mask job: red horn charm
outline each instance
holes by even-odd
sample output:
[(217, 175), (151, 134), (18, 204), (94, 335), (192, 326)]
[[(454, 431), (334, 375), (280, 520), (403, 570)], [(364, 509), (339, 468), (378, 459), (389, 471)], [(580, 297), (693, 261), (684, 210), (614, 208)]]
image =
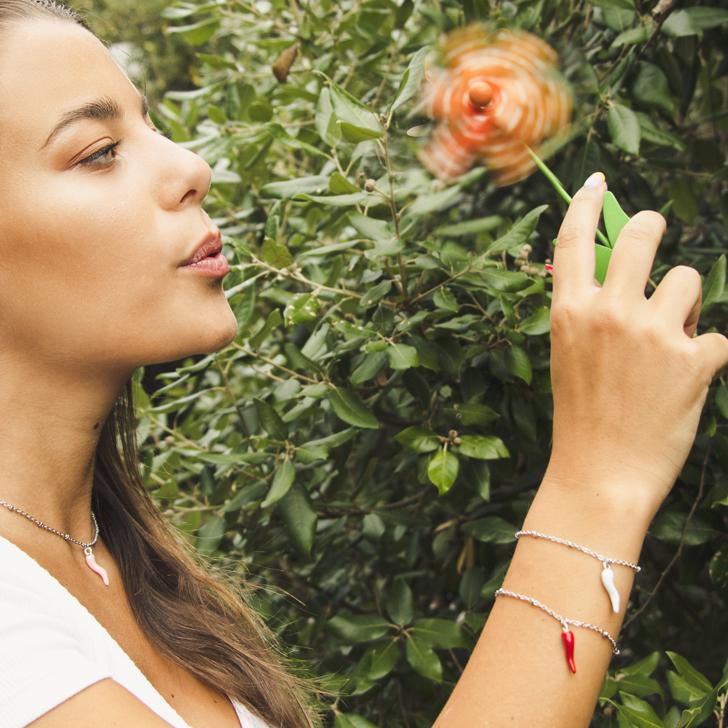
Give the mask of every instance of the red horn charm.
[(562, 630), (562, 637), (564, 644), (565, 652), (568, 665), (572, 673), (576, 673), (576, 667), (574, 657), (575, 638), (573, 632), (563, 625)]

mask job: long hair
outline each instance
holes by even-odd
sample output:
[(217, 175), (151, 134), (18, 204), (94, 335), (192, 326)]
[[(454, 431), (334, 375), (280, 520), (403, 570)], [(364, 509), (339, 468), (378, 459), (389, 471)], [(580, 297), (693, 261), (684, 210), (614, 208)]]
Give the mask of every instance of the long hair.
[[(121, 392), (103, 426), (95, 454), (92, 506), (109, 550), (117, 561), (135, 618), (155, 648), (205, 683), (244, 704), (275, 728), (313, 728), (321, 723), (320, 691), (311, 677), (304, 677), (301, 665), (283, 653), (273, 634), (248, 603), (249, 588), (240, 577), (234, 577), (208, 561), (166, 522), (147, 490), (140, 471), (133, 400), (133, 384), (130, 378)], [(0, 0), (0, 35), (10, 26), (26, 20), (50, 18), (77, 23), (93, 33), (82, 17), (62, 4), (48, 0)]]

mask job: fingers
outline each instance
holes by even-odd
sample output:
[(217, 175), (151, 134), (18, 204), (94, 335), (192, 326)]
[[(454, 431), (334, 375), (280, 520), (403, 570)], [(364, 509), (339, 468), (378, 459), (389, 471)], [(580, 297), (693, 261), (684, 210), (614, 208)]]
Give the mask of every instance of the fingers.
[(678, 265), (667, 272), (647, 302), (654, 310), (655, 315), (663, 318), (676, 333), (682, 330), (697, 351), (697, 358), (706, 376), (704, 381), (707, 386), (721, 370), (728, 365), (728, 338), (721, 333), (711, 332), (695, 337), (702, 304), (702, 279), (698, 270), (686, 265)]
[(679, 265), (670, 269), (662, 279), (648, 301), (648, 305), (654, 309), (657, 316), (663, 318), (676, 333), (683, 332), (688, 338), (693, 338), (696, 332), (702, 304), (702, 280), (700, 274), (696, 269), (686, 265)]
[(728, 365), (728, 337), (718, 332), (708, 332), (691, 340), (698, 348), (700, 352), (699, 357), (701, 362), (704, 362), (706, 370), (709, 376), (708, 383), (725, 367)]
[(634, 215), (624, 226), (613, 248), (603, 288), (614, 300), (644, 299), (644, 293), (658, 247), (666, 229), (666, 220), (660, 213), (650, 210), (643, 210)]
[(601, 212), (606, 185), (603, 173), (597, 171), (587, 179), (584, 186), (576, 192), (562, 222), (557, 238), (554, 254), (553, 271), (553, 297), (554, 303), (562, 298), (572, 299), (587, 288), (594, 286), (595, 258), (595, 237)]

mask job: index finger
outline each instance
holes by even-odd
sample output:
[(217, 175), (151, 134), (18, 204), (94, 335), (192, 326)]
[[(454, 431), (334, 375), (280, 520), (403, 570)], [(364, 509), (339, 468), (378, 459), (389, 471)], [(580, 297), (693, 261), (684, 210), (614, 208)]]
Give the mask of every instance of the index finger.
[(574, 195), (560, 227), (554, 252), (553, 274), (553, 301), (563, 296), (572, 297), (594, 285), (596, 256), (595, 251), (595, 238), (603, 203), (603, 198), (607, 188), (603, 172), (594, 172)]

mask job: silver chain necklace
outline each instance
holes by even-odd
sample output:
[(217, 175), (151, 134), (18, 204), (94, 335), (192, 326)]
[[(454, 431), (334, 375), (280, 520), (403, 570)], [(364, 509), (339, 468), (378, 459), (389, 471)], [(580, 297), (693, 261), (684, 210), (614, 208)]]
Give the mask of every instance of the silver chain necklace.
[(27, 512), (3, 499), (0, 499), (0, 504), (6, 506), (9, 510), (14, 511), (26, 517), (38, 526), (43, 528), (60, 536), (65, 539), (83, 547), (86, 562), (90, 569), (100, 576), (106, 586), (109, 586), (109, 580), (107, 571), (96, 562), (93, 552), (92, 547), (97, 541), (99, 533), (99, 527), (92, 509), (91, 514), (95, 529), (95, 535), (92, 541), (86, 543), (78, 540), (66, 533), (57, 530), (47, 525)]

